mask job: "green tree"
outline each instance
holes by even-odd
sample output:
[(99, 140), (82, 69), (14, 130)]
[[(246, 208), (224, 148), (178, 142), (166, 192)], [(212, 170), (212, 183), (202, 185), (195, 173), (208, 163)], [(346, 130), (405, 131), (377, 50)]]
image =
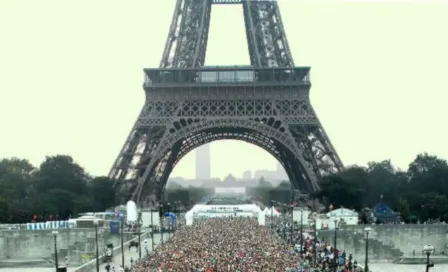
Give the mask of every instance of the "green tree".
[(410, 208), (409, 204), (407, 200), (401, 197), (400, 197), (397, 202), (397, 212), (399, 212), (402, 220), (408, 221), (409, 220), (411, 215), (410, 212)]
[(77, 164), (70, 156), (62, 155), (47, 157), (45, 161), (40, 166), (38, 176), (38, 191), (43, 192), (54, 189), (59, 189), (66, 190), (78, 196), (85, 194), (88, 190), (88, 182), (89, 178), (82, 167)]
[(175, 182), (168, 182), (166, 186), (167, 189), (174, 189), (176, 190), (184, 188), (179, 184)]
[[(116, 194), (114, 186), (114, 181), (107, 177), (95, 177), (90, 183), (91, 190), (92, 196), (92, 204), (94, 211), (103, 211), (114, 206), (116, 204)], [(87, 202), (87, 200), (84, 201)]]
[(282, 181), (277, 187), (277, 188), (282, 189), (286, 189), (290, 190), (292, 187), (290, 182), (288, 181)]
[(22, 176), (23, 177), (28, 177), (33, 174), (32, 173), (36, 171), (35, 167), (31, 164), (28, 160), (15, 158), (14, 157), (10, 159), (1, 159), (0, 162), (0, 178), (1, 178), (6, 174), (10, 174), (14, 173)]
[(10, 215), (8, 202), (2, 198), (0, 198), (0, 222), (10, 222), (10, 218), (9, 217)]
[(367, 175), (365, 187), (364, 201), (364, 205), (372, 207), (379, 201), (381, 196), (384, 202), (388, 203), (392, 207), (396, 206), (398, 189), (399, 184), (396, 177), (394, 168), (392, 165), (390, 160), (384, 160), (380, 162), (369, 162), (367, 169)]
[(434, 220), (438, 219), (443, 221), (448, 219), (448, 198), (444, 195), (442, 195), (436, 192), (430, 192), (422, 195), (422, 199), (424, 204), (421, 207), (419, 218), (420, 217), (423, 221), (431, 219)]
[(269, 202), (270, 198), (270, 189), (269, 187), (261, 186), (256, 186), (258, 187), (247, 188), (245, 193), (255, 198), (263, 203), (267, 204)]
[(316, 195), (337, 207), (341, 206), (358, 210), (363, 207), (363, 197), (364, 195), (368, 177), (365, 168), (354, 166), (349, 168), (338, 174), (331, 175), (324, 177), (321, 183), (321, 191)]
[[(92, 178), (69, 156), (57, 155), (46, 158), (38, 170), (26, 160), (15, 158), (0, 160), (0, 222), (28, 222), (34, 214), (41, 215), (58, 215), (63, 218), (87, 211), (100, 211), (115, 205), (122, 196), (122, 202), (126, 202), (133, 187), (126, 184), (124, 192), (118, 193), (113, 181), (105, 177)], [(425, 153), (417, 155), (407, 171), (396, 170), (389, 160), (368, 163), (367, 168), (355, 166), (349, 167), (339, 173), (323, 177), (321, 181), (321, 191), (315, 194), (324, 201), (337, 207), (341, 206), (363, 210), (376, 204), (381, 196), (383, 201), (401, 214), (402, 218), (406, 220), (414, 216), (422, 221), (438, 219), (448, 221), (448, 163), (443, 159)], [(258, 187), (247, 188), (247, 194), (253, 196), (266, 204), (271, 200), (288, 204), (291, 194), (291, 184), (287, 180), (275, 187), (263, 178), (259, 179)], [(213, 193), (213, 189), (192, 187), (184, 188), (175, 185), (166, 187), (165, 202), (181, 201), (185, 204), (192, 204)]]
[(410, 164), (408, 172), (408, 177), (409, 181), (408, 185), (405, 190), (408, 192), (417, 192), (420, 194), (425, 194), (433, 192), (436, 192), (442, 195), (448, 196), (448, 165), (446, 161), (439, 158), (435, 156), (431, 156), (425, 153), (426, 154), (419, 154), (414, 161)]
[(446, 168), (448, 165), (447, 166), (447, 161), (439, 158), (437, 156), (433, 156), (426, 153), (422, 153), (424, 154), (418, 154), (416, 158), (409, 166), (408, 173), (412, 176), (421, 175), (431, 171), (432, 170), (438, 168)]
[(5, 205), (2, 212), (7, 214), (1, 216), (9, 221), (21, 221), (24, 215), (22, 210), (29, 210), (32, 206), (32, 201), (31, 197), (33, 190), (33, 181), (36, 170), (27, 160), (13, 158), (11, 159), (4, 159), (0, 161), (0, 196), (6, 204)]
[(57, 188), (50, 190), (46, 192), (41, 192), (39, 197), (36, 202), (36, 207), (35, 212), (40, 216), (46, 218), (50, 215), (54, 216), (58, 215), (62, 218), (67, 218), (76, 215), (79, 211), (76, 206), (77, 202), (75, 201), (80, 197), (70, 191)]

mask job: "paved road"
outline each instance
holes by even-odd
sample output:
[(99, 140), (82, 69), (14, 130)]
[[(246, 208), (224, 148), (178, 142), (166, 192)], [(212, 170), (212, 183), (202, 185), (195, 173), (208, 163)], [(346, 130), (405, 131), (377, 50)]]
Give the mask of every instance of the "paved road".
[[(135, 248), (133, 248), (129, 251), (127, 247), (125, 246), (124, 252), (125, 260), (125, 266), (130, 266), (131, 264), (131, 258), (136, 261), (139, 257), (138, 252)], [(111, 262), (111, 267), (115, 265), (115, 271), (120, 271), (117, 269), (121, 266), (122, 262), (122, 255), (120, 250), (119, 252), (114, 255), (114, 259), (112, 263)], [(151, 238), (145, 238), (142, 235), (141, 241), (142, 245), (141, 244), (142, 250), (142, 258), (145, 258), (144, 241), (146, 239), (147, 240), (148, 248), (149, 251), (152, 251), (152, 245)], [(155, 234), (154, 236), (154, 240), (155, 248), (161, 241), (161, 234)], [(100, 263), (100, 271), (106, 271), (105, 267), (106, 267), (107, 264)], [(168, 240), (168, 234), (163, 234), (164, 242)], [(96, 272), (96, 268), (95, 267), (92, 271), (92, 272)]]
[[(369, 265), (369, 267), (372, 272), (421, 272), (425, 271), (425, 265), (400, 265), (385, 263), (373, 263)], [(435, 264), (434, 268), (430, 268), (430, 272), (447, 272), (448, 270), (448, 265), (446, 264)]]

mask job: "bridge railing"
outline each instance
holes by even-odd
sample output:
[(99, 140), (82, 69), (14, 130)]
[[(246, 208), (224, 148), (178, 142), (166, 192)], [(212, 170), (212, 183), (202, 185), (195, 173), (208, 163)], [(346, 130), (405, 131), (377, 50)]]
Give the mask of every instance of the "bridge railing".
[(0, 224), (0, 230), (18, 229), (26, 229), (27, 225), (28, 224)]

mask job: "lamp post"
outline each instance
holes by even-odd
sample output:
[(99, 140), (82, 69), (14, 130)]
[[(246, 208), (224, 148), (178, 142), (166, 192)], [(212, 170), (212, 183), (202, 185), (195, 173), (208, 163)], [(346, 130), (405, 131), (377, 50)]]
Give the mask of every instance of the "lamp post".
[(125, 267), (124, 262), (125, 264), (124, 249), (124, 216), (121, 212), (120, 214), (121, 222), (121, 245), (122, 261), (122, 265), (123, 269)]
[(338, 256), (336, 256), (337, 248), (337, 220), (334, 220), (335, 231), (334, 232), (334, 254), (333, 252), (334, 258), (334, 272), (336, 272), (337, 271), (338, 261), (336, 257)]
[(434, 264), (432, 263), (430, 263), (430, 256), (434, 251), (434, 246), (430, 245), (425, 245), (423, 249), (423, 253), (426, 254), (427, 258), (426, 259), (426, 272), (429, 272), (429, 268), (434, 267)]
[(182, 205), (181, 201), (176, 201), (175, 210), (176, 219), (175, 224), (175, 228), (176, 232), (179, 226), (178, 221), (178, 216), (182, 215), (181, 214), (181, 205)]
[(364, 230), (365, 234), (365, 240), (366, 238), (365, 245), (366, 243), (365, 252), (365, 269), (364, 267), (365, 272), (367, 272), (369, 271), (368, 264), (368, 253), (369, 237), (369, 233), (370, 233), (372, 229), (370, 227), (366, 227)]
[(138, 227), (137, 225), (138, 229), (138, 248), (139, 260), (141, 260), (141, 247), (142, 249), (141, 242), (141, 233), (142, 217), (142, 210), (140, 210), (138, 214)]
[(52, 234), (54, 238), (54, 242), (55, 258), (55, 268), (56, 270), (54, 271), (58, 272), (58, 266), (59, 268), (58, 261), (58, 256), (57, 241), (58, 231), (54, 230), (51, 234)]
[[(289, 236), (287, 235), (287, 231), (286, 229), (287, 225), (285, 225), (285, 228), (283, 230), (283, 238), (286, 243), (287, 241), (287, 240)], [(289, 213), (289, 211), (290, 207), (288, 205), (284, 204), (283, 209), (284, 213)], [(291, 221), (292, 221), (292, 214), (291, 216)], [(291, 222), (289, 222), (291, 223), (293, 222)], [(292, 228), (291, 229), (292, 231)]]
[(291, 231), (290, 229), (291, 233), (291, 243), (294, 247), (294, 207), (292, 203), (291, 204)]
[(95, 238), (96, 254), (96, 271), (99, 272), (99, 257), (98, 240), (98, 227), (99, 223), (98, 219), (95, 219), (93, 223), (94, 223), (95, 231)]
[(271, 200), (271, 219), (270, 217), (271, 223), (271, 230), (274, 234), (274, 227), (273, 216), (273, 212), (274, 202), (275, 201)]
[(163, 236), (164, 231), (163, 218), (163, 206), (161, 203), (159, 206), (159, 217), (161, 229), (161, 244), (163, 244), (164, 240), (163, 241), (164, 236), (163, 238), (164, 234)]
[(303, 253), (303, 209), (299, 210), (301, 211), (300, 226), (300, 252)]
[(153, 213), (154, 211), (151, 205), (151, 213), (150, 217), (151, 223), (151, 249), (153, 252), (154, 248), (154, 232), (153, 217)]
[(313, 216), (313, 233), (314, 239), (313, 248), (314, 262), (317, 263), (317, 231), (317, 218), (315, 213)]
[(173, 207), (173, 211), (175, 218), (175, 224), (173, 228), (174, 231), (178, 230), (177, 229), (177, 216), (176, 212), (177, 206), (177, 201), (176, 201), (172, 204), (174, 205)]
[[(171, 229), (172, 225), (171, 224), (171, 220), (169, 220), (168, 229), (168, 235), (170, 240), (171, 234)], [(169, 213), (171, 209), (171, 204), (169, 203), (167, 203), (167, 212)]]
[(352, 262), (353, 258), (352, 254), (349, 254), (349, 259), (348, 268), (351, 269), (352, 269)]

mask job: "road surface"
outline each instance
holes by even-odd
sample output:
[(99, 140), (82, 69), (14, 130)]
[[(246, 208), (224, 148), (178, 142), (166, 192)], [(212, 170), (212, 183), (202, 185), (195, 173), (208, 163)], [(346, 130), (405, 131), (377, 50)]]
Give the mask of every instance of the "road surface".
[[(125, 246), (124, 250), (125, 262), (125, 266), (131, 266), (131, 258), (136, 261), (139, 257), (138, 251), (134, 248), (132, 248), (129, 252), (128, 247)], [(120, 271), (118, 270), (122, 263), (122, 256), (121, 251), (118, 251), (114, 256), (114, 260), (110, 263), (111, 267), (115, 266), (115, 271)], [(144, 244), (144, 240), (147, 240), (148, 250), (152, 252), (152, 246), (151, 239), (149, 238), (144, 238), (144, 236), (142, 236), (141, 240), (142, 246), (141, 244), (142, 252), (142, 258), (146, 257), (145, 256)], [(159, 243), (160, 245), (161, 238), (161, 234), (154, 234), (154, 240), (155, 248)], [(100, 271), (106, 271), (105, 266), (106, 268), (107, 263), (100, 263)], [(164, 234), (164, 241), (165, 243), (168, 239), (168, 234)], [(95, 267), (92, 271), (92, 272), (96, 272), (96, 268)], [(72, 271), (74, 270), (70, 270), (70, 272)]]
[[(56, 268), (52, 267), (46, 268), (0, 268), (0, 272), (54, 272)], [(138, 251), (133, 247), (130, 252), (126, 246), (125, 247), (124, 253), (125, 257), (125, 266), (130, 266), (130, 262), (131, 258), (137, 261), (138, 257)], [(119, 272), (118, 268), (121, 266), (122, 258), (121, 251), (117, 251), (119, 252), (115, 254), (113, 263), (111, 263), (111, 266), (115, 266), (115, 270)], [(152, 251), (152, 244), (150, 238), (146, 238), (145, 239), (143, 235), (141, 239), (142, 245), (142, 257), (146, 256), (145, 255), (143, 247), (143, 241), (146, 239), (147, 241), (149, 251)], [(161, 238), (161, 234), (154, 234), (154, 241), (155, 247), (160, 244)], [(105, 271), (106, 264), (100, 263), (100, 271)], [(70, 267), (66, 270), (69, 272), (73, 272), (77, 267)], [(168, 234), (164, 234), (163, 239), (164, 237), (164, 242), (168, 240)], [(91, 271), (96, 272), (96, 267)]]
[[(425, 271), (426, 266), (424, 265), (400, 265), (389, 263), (373, 263), (369, 265), (369, 269), (373, 272), (421, 272)], [(432, 272), (447, 272), (448, 270), (448, 264), (435, 264), (435, 266), (428, 271)]]

